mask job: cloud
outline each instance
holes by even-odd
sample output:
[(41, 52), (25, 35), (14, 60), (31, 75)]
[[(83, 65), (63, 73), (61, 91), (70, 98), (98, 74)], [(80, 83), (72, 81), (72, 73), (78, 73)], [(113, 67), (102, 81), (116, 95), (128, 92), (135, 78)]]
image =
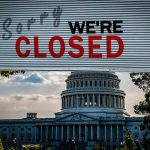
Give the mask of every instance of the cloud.
[(42, 95), (38, 94), (40, 95), (33, 94), (31, 95), (26, 94), (24, 95), (13, 95), (6, 97), (7, 96), (3, 97), (0, 97), (0, 102), (10, 101), (8, 102), (12, 101), (10, 102), (17, 101), (15, 102), (19, 101), (17, 102), (21, 101), (25, 101), (23, 102), (30, 101), (42, 101), (40, 102), (45, 101), (51, 101), (60, 100), (61, 99), (59, 95), (52, 94), (50, 95)]
[(23, 80), (23, 82), (27, 82), (36, 83), (42, 83), (47, 80), (39, 73), (32, 73), (34, 74), (30, 74), (32, 75), (28, 77)]
[(32, 101), (38, 101), (41, 96), (35, 95), (31, 96), (28, 98), (28, 99)]
[(12, 98), (18, 101), (22, 100), (23, 98), (23, 96), (19, 95), (15, 95), (17, 96), (12, 96)]
[[(55, 112), (60, 111), (61, 105), (61, 92), (66, 89), (66, 85), (65, 81), (70, 73), (71, 72), (51, 71), (38, 71), (40, 72), (35, 71), (31, 72), (32, 71), (26, 71), (25, 74), (17, 74), (9, 78), (0, 78), (0, 118), (21, 118), (25, 116), (27, 112), (34, 111), (32, 112), (37, 112), (40, 117), (48, 117), (53, 116)], [(118, 75), (121, 80), (120, 87), (120, 89), (125, 91), (126, 95), (125, 99), (127, 112), (134, 114), (134, 110), (133, 107), (134, 105), (139, 103), (139, 101), (144, 99), (144, 95), (142, 91), (136, 86), (132, 82), (128, 72), (119, 72), (115, 73)]]
[(43, 77), (40, 73), (34, 72), (36, 73), (31, 73), (31, 74), (27, 76), (23, 75), (19, 75), (15, 76), (12, 80), (12, 82), (19, 82), (32, 83), (36, 84), (37, 83), (43, 83), (47, 81), (47, 79)]

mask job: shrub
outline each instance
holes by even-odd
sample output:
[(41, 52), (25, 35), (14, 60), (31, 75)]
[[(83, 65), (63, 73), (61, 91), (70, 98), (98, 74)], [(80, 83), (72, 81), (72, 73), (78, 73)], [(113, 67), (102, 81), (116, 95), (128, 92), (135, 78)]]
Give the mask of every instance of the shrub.
[(7, 149), (9, 150), (15, 150), (15, 148), (14, 147), (10, 147), (10, 148)]
[(22, 150), (41, 150), (41, 146), (38, 144), (27, 144), (29, 145), (24, 145), (22, 146)]
[(4, 150), (3, 145), (1, 139), (0, 140), (0, 150)]

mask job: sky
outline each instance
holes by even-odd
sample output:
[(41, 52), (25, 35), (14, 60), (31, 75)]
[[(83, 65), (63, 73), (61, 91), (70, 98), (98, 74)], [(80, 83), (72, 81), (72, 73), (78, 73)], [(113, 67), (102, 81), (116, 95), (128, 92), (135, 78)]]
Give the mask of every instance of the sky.
[[(54, 117), (54, 113), (59, 112), (61, 109), (61, 99), (60, 95), (63, 90), (65, 90), (66, 86), (65, 81), (70, 72), (56, 71), (27, 71), (23, 74), (17, 74), (10, 77), (11, 78), (0, 77), (0, 119), (9, 119), (17, 118), (17, 119), (21, 118), (25, 118), (27, 112), (34, 112), (38, 113), (38, 117)], [(134, 115), (134, 111), (133, 106), (139, 102), (139, 101), (144, 100), (144, 94), (141, 89), (134, 85), (134, 83), (132, 82), (128, 72), (118, 72), (116, 73), (121, 81), (120, 85), (120, 89), (125, 91), (126, 95), (125, 97), (125, 101), (126, 111), (132, 115)]]

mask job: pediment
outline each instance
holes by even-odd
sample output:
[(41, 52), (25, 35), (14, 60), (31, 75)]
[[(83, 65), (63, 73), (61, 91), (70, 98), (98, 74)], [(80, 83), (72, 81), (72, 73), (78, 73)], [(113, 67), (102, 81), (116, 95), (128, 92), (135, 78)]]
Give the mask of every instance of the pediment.
[(72, 121), (74, 122), (83, 121), (96, 121), (97, 119), (93, 117), (80, 113), (73, 113), (71, 114), (70, 114), (64, 117), (59, 118), (55, 121), (64, 121), (62, 122), (67, 121), (73, 122)]

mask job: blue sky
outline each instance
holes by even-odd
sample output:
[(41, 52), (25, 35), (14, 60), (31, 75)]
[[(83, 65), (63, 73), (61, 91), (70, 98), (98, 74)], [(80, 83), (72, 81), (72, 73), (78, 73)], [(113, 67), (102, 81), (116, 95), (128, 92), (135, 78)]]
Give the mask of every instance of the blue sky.
[[(65, 80), (70, 73), (70, 72), (53, 71), (45, 72), (47, 71), (42, 72), (38, 71), (26, 71), (25, 74), (18, 74), (13, 76), (9, 78), (0, 77), (0, 119), (15, 118), (22, 118), (26, 117), (26, 113), (29, 112), (36, 112), (38, 113), (38, 117), (54, 117), (54, 113), (60, 111), (61, 101), (61, 96), (60, 98), (61, 91), (65, 89), (66, 88), (65, 81)], [(130, 113), (130, 114), (134, 114), (133, 106), (139, 102), (139, 101), (144, 99), (144, 93), (133, 84), (129, 75), (129, 73), (121, 72), (117, 72), (116, 74), (118, 75), (121, 80), (120, 87), (120, 89), (125, 91), (126, 95), (125, 100), (126, 100), (125, 105), (126, 103), (126, 111)]]

